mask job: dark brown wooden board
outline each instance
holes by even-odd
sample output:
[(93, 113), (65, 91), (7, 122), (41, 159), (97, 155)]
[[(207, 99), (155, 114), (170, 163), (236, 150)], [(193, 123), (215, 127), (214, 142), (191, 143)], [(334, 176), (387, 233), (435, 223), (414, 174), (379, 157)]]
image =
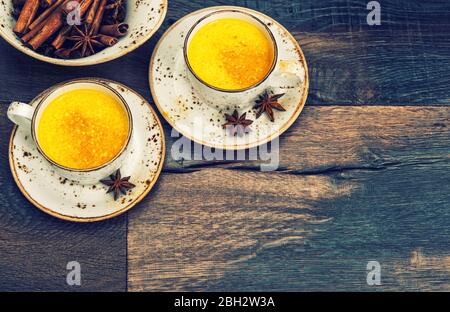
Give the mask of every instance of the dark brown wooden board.
[[(169, 11), (163, 26), (151, 40), (135, 51), (115, 61), (90, 67), (73, 68), (51, 65), (32, 59), (0, 40), (0, 185), (4, 188), (0, 195), (0, 290), (126, 290), (128, 277), (130, 290), (374, 290), (365, 284), (367, 260), (379, 260), (382, 266), (382, 290), (449, 290), (449, 184), (449, 156), (450, 50), (450, 1), (381, 0), (382, 23), (379, 27), (366, 25), (367, 1), (313, 0), (189, 1), (169, 0)], [(42, 213), (27, 202), (13, 182), (8, 166), (7, 147), (12, 127), (5, 115), (9, 101), (29, 101), (38, 93), (56, 83), (79, 77), (96, 76), (119, 81), (135, 89), (152, 102), (147, 77), (150, 56), (157, 41), (170, 24), (192, 11), (214, 5), (239, 5), (256, 9), (273, 17), (287, 27), (299, 41), (308, 61), (311, 85), (306, 109), (294, 126), (281, 139), (281, 164), (278, 172), (260, 173), (259, 162), (206, 162), (194, 161), (174, 162), (169, 154), (161, 181), (145, 200), (127, 215), (105, 222), (93, 224), (76, 224), (57, 220)], [(78, 260), (82, 266), (82, 288), (67, 287), (65, 283), (66, 262)], [(168, 152), (172, 142), (169, 125), (165, 124)], [(130, 246), (127, 250), (127, 218)], [(127, 251), (130, 264), (127, 272)]]
[[(257, 9), (276, 19), (295, 35), (302, 47), (309, 65), (310, 79), (310, 95), (307, 104), (331, 104), (335, 105), (352, 104), (399, 105), (424, 104), (449, 104), (450, 66), (450, 2), (443, 0), (422, 1), (412, 0), (387, 0), (379, 1), (381, 5), (381, 26), (369, 26), (366, 21), (369, 11), (366, 7), (369, 1), (363, 0), (346, 1), (338, 0), (319, 0), (283, 1), (214, 1), (219, 5), (241, 5)], [(205, 6), (205, 1), (173, 2), (168, 17), (170, 22), (187, 13)]]
[(15, 50), (4, 41), (0, 41), (0, 67), (3, 74), (0, 90), (0, 103), (5, 104), (12, 100), (28, 101), (41, 91), (60, 81), (85, 76), (97, 76), (122, 82), (134, 88), (144, 96), (150, 98), (147, 75), (150, 56), (157, 41), (168, 26), (183, 16), (195, 10), (214, 5), (240, 5), (256, 9), (275, 18), (297, 37), (305, 53), (309, 65), (311, 86), (308, 104), (369, 104), (384, 105), (439, 104), (448, 105), (450, 101), (450, 72), (450, 2), (443, 0), (424, 1), (414, 0), (381, 0), (381, 26), (368, 26), (366, 22), (368, 1), (317, 0), (231, 1), (195, 0), (191, 1), (169, 0), (169, 10), (165, 22), (154, 37), (137, 50), (117, 60), (96, 66), (76, 68), (56, 66), (35, 60)]
[[(299, 119), (282, 138), (280, 148), (280, 168), (274, 172), (260, 172), (260, 162), (185, 162), (181, 165), (168, 159), (165, 172), (158, 187), (142, 206), (129, 213), (129, 290), (236, 290), (241, 291), (264, 290), (290, 291), (299, 290), (449, 290), (450, 225), (450, 107), (399, 107), (369, 106), (365, 107), (307, 106)], [(379, 261), (382, 269), (382, 287), (369, 287), (366, 282), (366, 266), (369, 260)]]
[[(20, 192), (14, 181), (9, 168), (8, 159), (8, 151), (9, 137), (13, 127), (6, 116), (6, 106), (2, 106), (0, 113), (0, 185), (1, 189), (0, 198), (0, 291), (126, 291), (126, 265), (127, 242), (126, 237), (127, 215), (104, 222), (92, 224), (80, 224), (62, 221), (45, 214), (30, 204)], [(79, 261), (81, 268), (81, 286), (67, 286), (66, 277), (69, 272), (66, 268), (69, 261)]]

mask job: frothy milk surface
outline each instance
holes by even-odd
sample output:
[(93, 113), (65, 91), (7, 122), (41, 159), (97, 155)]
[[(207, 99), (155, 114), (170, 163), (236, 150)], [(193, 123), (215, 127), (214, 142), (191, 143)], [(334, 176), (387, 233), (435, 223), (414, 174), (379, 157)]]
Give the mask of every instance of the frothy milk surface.
[(230, 90), (237, 90), (246, 88), (258, 83), (265, 77), (270, 70), (274, 59), (274, 53), (273, 44), (262, 30), (253, 24), (244, 20), (229, 18), (224, 18), (206, 24), (199, 29), (193, 36), (188, 47), (188, 60), (193, 70), (202, 80), (211, 85), (218, 88)]
[(96, 167), (106, 163), (115, 157), (120, 151), (126, 142), (129, 129), (128, 116), (122, 104), (114, 97), (104, 92), (90, 89), (80, 89), (64, 93), (55, 98), (44, 110), (38, 124), (37, 135), (39, 144), (46, 155), (55, 162), (63, 166), (75, 169), (87, 169)]

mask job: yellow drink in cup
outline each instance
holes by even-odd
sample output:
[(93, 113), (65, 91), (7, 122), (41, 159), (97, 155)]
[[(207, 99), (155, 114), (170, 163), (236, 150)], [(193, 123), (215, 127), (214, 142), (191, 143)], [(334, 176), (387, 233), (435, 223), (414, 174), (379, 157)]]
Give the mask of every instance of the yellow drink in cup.
[(204, 25), (194, 34), (188, 46), (187, 55), (190, 66), (197, 76), (207, 84), (220, 89), (229, 90), (238, 90), (245, 89), (257, 84), (264, 79), (271, 69), (274, 61), (275, 56), (274, 45), (264, 32), (260, 28), (245, 20), (234, 18), (221, 18)]
[(71, 169), (88, 169), (100, 166), (111, 160), (121, 151), (127, 140), (129, 129), (128, 115), (122, 104), (116, 98), (102, 91), (93, 89), (76, 89), (59, 95), (48, 104), (43, 111), (37, 127), (37, 138), (44, 153), (57, 164)]

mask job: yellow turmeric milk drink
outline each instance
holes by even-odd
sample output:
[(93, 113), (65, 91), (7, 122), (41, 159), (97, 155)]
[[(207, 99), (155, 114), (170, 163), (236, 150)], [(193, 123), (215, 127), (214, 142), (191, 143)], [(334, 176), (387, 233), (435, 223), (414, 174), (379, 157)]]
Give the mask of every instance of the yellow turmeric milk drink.
[(56, 163), (62, 166), (74, 169), (88, 169), (100, 166), (113, 159), (121, 150), (126, 143), (129, 130), (129, 122), (127, 112), (121, 103), (114, 97), (101, 91), (88, 89), (80, 89), (66, 92), (58, 96), (45, 107), (38, 124), (37, 137), (40, 147), (47, 156)]
[(243, 20), (231, 18), (223, 18), (206, 24), (199, 29), (193, 36), (188, 47), (188, 59), (192, 69), (198, 77), (206, 83), (217, 88), (229, 90), (239, 90), (248, 88), (258, 83), (265, 78), (272, 66), (275, 57), (274, 52), (273, 44), (264, 32), (252, 23)]

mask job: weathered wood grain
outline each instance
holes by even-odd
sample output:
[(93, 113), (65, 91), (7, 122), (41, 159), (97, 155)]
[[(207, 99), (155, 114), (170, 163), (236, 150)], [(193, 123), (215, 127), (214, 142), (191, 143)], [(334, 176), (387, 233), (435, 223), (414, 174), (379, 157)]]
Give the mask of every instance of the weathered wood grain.
[[(294, 127), (282, 136), (280, 167), (276, 173), (260, 173), (258, 161), (230, 162), (173, 161), (169, 156), (160, 184), (130, 215), (130, 268), (128, 276), (131, 290), (374, 290), (365, 285), (367, 260), (379, 260), (382, 266), (382, 290), (449, 290), (449, 181), (449, 111), (443, 107), (425, 107), (429, 105), (448, 105), (450, 101), (450, 2), (442, 0), (423, 1), (399, 0), (382, 0), (382, 26), (366, 25), (366, 0), (242, 1), (169, 0), (168, 16), (162, 27), (152, 39), (137, 50), (115, 61), (91, 67), (75, 68), (55, 66), (32, 59), (0, 40), (0, 185), (4, 190), (0, 195), (0, 290), (126, 290), (126, 216), (96, 224), (76, 224), (59, 221), (40, 212), (24, 199), (10, 176), (7, 159), (7, 148), (11, 127), (5, 116), (7, 106), (11, 100), (29, 101), (38, 93), (58, 82), (79, 77), (96, 76), (112, 79), (129, 85), (150, 100), (147, 74), (150, 56), (157, 41), (170, 24), (191, 11), (214, 5), (240, 5), (259, 10), (275, 18), (289, 29), (301, 44), (309, 64), (311, 85), (308, 106)], [(83, 273), (83, 285), (80, 289), (68, 288), (65, 283), (65, 264), (72, 260), (81, 261)], [(418, 107), (367, 107), (367, 105), (423, 105)], [(359, 105), (364, 107), (326, 107), (322, 105)], [(176, 138), (168, 138), (168, 150)], [(167, 138), (171, 129), (165, 124)]]
[[(44, 214), (27, 201), (20, 192), (16, 185), (10, 172), (8, 161), (8, 152), (9, 136), (12, 130), (12, 126), (6, 116), (6, 107), (1, 107), (0, 114), (0, 186), (2, 190), (0, 196), (0, 291), (126, 291), (126, 252), (127, 244), (126, 237), (127, 215), (104, 222), (92, 224), (80, 224), (62, 221)], [(78, 261), (81, 266), (81, 286), (68, 286), (66, 282), (66, 276), (68, 272), (66, 266), (69, 261)]]
[[(169, 161), (158, 187), (150, 198), (129, 214), (128, 256), (129, 264), (129, 290), (282, 290), (448, 290), (450, 279), (448, 260), (450, 253), (450, 210), (450, 109), (445, 107), (323, 107), (306, 107), (300, 118), (280, 142), (280, 170), (273, 172), (259, 172), (258, 162), (210, 163), (185, 163), (176, 168)], [(382, 267), (382, 286), (374, 289), (366, 285), (366, 265), (369, 260), (378, 260)]]
[[(335, 106), (331, 108), (306, 106), (295, 125), (279, 138), (280, 151), (278, 171), (287, 173), (300, 174), (316, 174), (356, 169), (377, 170), (382, 170), (396, 164), (413, 165), (420, 161), (424, 163), (432, 163), (448, 156), (450, 149), (450, 139), (448, 135), (449, 117), (449, 111), (440, 107), (407, 107), (365, 106), (345, 107)], [(257, 170), (269, 161), (252, 161), (247, 153), (245, 162), (226, 161), (226, 154), (222, 151), (224, 161), (214, 161), (194, 160), (194, 154), (188, 159), (181, 161), (174, 160), (170, 149), (179, 136), (172, 136), (169, 126), (165, 130), (168, 142), (167, 146), (165, 170), (173, 172), (195, 171), (205, 167), (218, 167), (230, 169)], [(437, 146), (426, 154), (422, 150), (430, 145), (430, 136)], [(393, 148), (397, 151), (394, 155)], [(192, 146), (192, 152), (196, 149)]]
[(432, 104), (448, 105), (450, 101), (450, 74), (447, 70), (450, 66), (450, 2), (443, 0), (426, 1), (396, 0), (381, 1), (382, 25), (369, 27), (366, 22), (368, 0), (343, 1), (339, 0), (320, 0), (228, 1), (196, 0), (190, 1), (170, 0), (167, 17), (162, 27), (152, 39), (137, 50), (115, 61), (87, 68), (72, 68), (55, 66), (35, 60), (17, 51), (2, 40), (0, 44), (2, 81), (7, 83), (0, 83), (0, 103), (5, 105), (12, 100), (29, 101), (39, 92), (62, 80), (86, 76), (98, 76), (118, 81), (133, 87), (145, 97), (150, 98), (147, 75), (149, 61), (154, 45), (170, 24), (192, 11), (214, 5), (238, 5), (252, 8), (272, 16), (294, 33), (304, 51), (309, 64), (311, 85), (308, 104), (361, 104), (396, 105), (404, 103), (425, 105)]

